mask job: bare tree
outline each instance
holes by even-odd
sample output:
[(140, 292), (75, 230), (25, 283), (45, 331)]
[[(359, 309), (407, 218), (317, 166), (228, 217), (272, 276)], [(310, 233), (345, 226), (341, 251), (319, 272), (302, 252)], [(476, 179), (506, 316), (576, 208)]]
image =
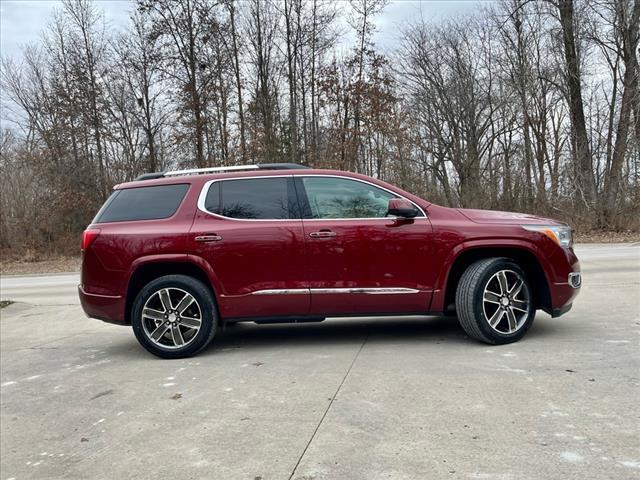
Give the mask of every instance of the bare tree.
[(629, 1), (621, 0), (615, 0), (613, 7), (615, 22), (616, 36), (619, 40), (616, 53), (621, 59), (624, 66), (624, 74), (622, 82), (622, 92), (619, 108), (619, 116), (617, 124), (615, 145), (613, 149), (609, 171), (605, 180), (604, 193), (604, 219), (611, 226), (615, 223), (616, 203), (622, 182), (621, 174), (627, 152), (631, 127), (631, 115), (634, 103), (634, 99), (638, 97), (638, 60), (637, 55), (639, 39), (640, 7), (640, 0), (635, 0), (632, 8)]
[[(384, 13), (384, 0), (246, 0), (139, 0), (126, 32), (112, 33), (97, 6), (87, 0), (65, 0), (38, 42), (25, 48), (17, 58), (3, 57), (0, 77), (5, 130), (1, 138), (0, 247), (14, 249), (20, 236), (34, 239), (30, 249), (64, 251), (71, 238), (81, 231), (115, 183), (129, 180), (144, 172), (188, 165), (205, 166), (243, 162), (288, 161), (361, 172), (388, 180), (436, 202), (454, 206), (524, 210), (562, 218), (582, 228), (640, 229), (636, 213), (640, 202), (640, 102), (638, 56), (640, 0), (502, 0), (465, 17), (428, 22), (413, 19), (401, 28), (401, 39), (394, 54), (383, 54), (374, 42), (375, 18)], [(346, 45), (342, 26), (352, 29), (352, 44)], [(46, 214), (34, 205), (47, 205)]]
[(207, 105), (206, 93), (210, 83), (209, 66), (204, 60), (208, 27), (208, 19), (212, 5), (202, 0), (180, 0), (176, 1), (162, 0), (158, 1), (140, 0), (138, 9), (151, 19), (154, 35), (163, 40), (163, 47), (167, 50), (164, 56), (166, 62), (165, 71), (176, 83), (177, 95), (183, 99), (182, 107), (192, 119), (187, 124), (194, 147), (194, 163), (200, 167), (206, 166), (205, 138), (207, 126), (205, 112)]
[(580, 66), (575, 31), (574, 0), (558, 0), (558, 5), (566, 66), (566, 80), (572, 129), (573, 144), (576, 160), (576, 172), (577, 187), (582, 195), (587, 208), (593, 208), (595, 200), (596, 188), (589, 140), (587, 132), (582, 93)]
[(270, 161), (274, 161), (278, 159), (279, 146), (277, 140), (277, 125), (279, 121), (279, 111), (277, 87), (278, 79), (278, 63), (276, 48), (278, 21), (277, 13), (272, 1), (250, 0), (246, 14), (245, 30), (249, 40), (249, 46), (248, 53), (254, 76), (254, 87), (253, 102), (255, 114), (255, 120), (253, 132), (254, 151)]

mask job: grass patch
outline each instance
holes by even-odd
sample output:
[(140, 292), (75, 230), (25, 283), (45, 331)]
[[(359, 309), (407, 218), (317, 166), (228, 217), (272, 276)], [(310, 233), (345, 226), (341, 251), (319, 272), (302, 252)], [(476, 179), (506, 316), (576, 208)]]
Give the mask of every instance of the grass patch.
[(27, 255), (21, 256), (13, 254), (13, 256), (5, 255), (0, 250), (0, 273), (3, 275), (20, 275), (73, 272), (78, 272), (80, 267), (80, 256), (71, 257), (59, 256), (39, 256)]
[(0, 309), (3, 308), (4, 308), (14, 303), (13, 301), (5, 300), (4, 301), (0, 301)]

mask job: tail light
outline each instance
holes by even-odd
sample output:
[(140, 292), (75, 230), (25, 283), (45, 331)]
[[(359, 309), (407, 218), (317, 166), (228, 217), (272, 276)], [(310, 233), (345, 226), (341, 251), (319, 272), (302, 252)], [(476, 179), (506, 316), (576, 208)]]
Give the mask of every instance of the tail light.
[(98, 229), (88, 229), (83, 232), (81, 246), (81, 251), (86, 251), (91, 245), (98, 236), (101, 230)]

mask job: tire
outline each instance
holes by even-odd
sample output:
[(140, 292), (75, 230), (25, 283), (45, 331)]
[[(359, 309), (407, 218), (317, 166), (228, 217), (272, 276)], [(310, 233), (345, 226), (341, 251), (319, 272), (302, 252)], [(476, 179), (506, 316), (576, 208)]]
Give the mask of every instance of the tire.
[(182, 358), (193, 356), (206, 347), (213, 339), (218, 323), (218, 315), (214, 297), (209, 289), (201, 282), (191, 277), (183, 275), (167, 275), (156, 279), (147, 284), (138, 294), (132, 306), (131, 315), (133, 331), (140, 344), (149, 352), (159, 357), (167, 359)]
[(471, 338), (490, 344), (505, 344), (518, 341), (525, 335), (533, 322), (535, 315), (532, 290), (526, 275), (519, 265), (507, 258), (489, 258), (475, 262), (469, 266), (460, 279), (456, 292), (456, 308), (460, 325)]

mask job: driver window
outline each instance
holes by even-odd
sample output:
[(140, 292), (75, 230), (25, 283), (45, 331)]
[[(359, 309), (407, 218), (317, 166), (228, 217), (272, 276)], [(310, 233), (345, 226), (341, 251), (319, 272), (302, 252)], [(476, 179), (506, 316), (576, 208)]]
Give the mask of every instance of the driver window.
[(389, 199), (397, 198), (396, 195), (369, 184), (350, 179), (330, 177), (303, 177), (302, 181), (305, 188), (311, 212), (311, 218), (316, 219), (376, 218), (384, 218), (387, 213)]

